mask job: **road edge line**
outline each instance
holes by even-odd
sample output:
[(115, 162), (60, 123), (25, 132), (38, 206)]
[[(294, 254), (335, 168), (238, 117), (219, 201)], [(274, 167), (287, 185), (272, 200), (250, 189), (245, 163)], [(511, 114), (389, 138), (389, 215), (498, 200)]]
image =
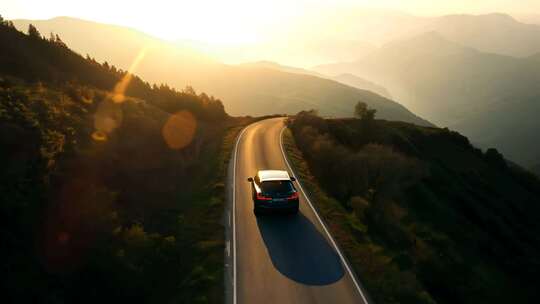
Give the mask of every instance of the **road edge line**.
[(352, 271), (347, 260), (340, 250), (325, 224), (319, 215), (317, 211), (311, 202), (310, 198), (304, 190), (300, 181), (296, 175), (289, 162), (283, 146), (283, 132), (288, 128), (284, 125), (280, 132), (279, 139), (281, 151), (286, 164), (293, 176), (296, 180), (299, 187), (315, 215), (339, 256), (343, 264), (347, 270), (357, 290), (366, 304), (369, 303), (361, 288), (359, 283), (358, 283), (355, 275)]
[(236, 245), (236, 223), (235, 219), (236, 201), (236, 166), (237, 162), (238, 146), (241, 139), (247, 128), (254, 124), (250, 124), (243, 129), (238, 136), (235, 144), (233, 160), (233, 164), (232, 189), (232, 211), (231, 209), (232, 217), (232, 240), (233, 270), (233, 304), (237, 304), (237, 268)]

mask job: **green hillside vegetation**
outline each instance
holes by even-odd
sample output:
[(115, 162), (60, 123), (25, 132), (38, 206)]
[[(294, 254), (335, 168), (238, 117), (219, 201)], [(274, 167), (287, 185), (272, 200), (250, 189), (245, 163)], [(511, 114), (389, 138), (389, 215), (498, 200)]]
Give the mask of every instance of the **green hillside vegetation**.
[(229, 118), (219, 100), (189, 88), (181, 92), (164, 85), (151, 86), (132, 74), (125, 97), (118, 101), (111, 91), (129, 75), (107, 64), (101, 64), (73, 53), (57, 36), (44, 40), (34, 28), (29, 36), (20, 33), (7, 22), (0, 23), (0, 160), (2, 164), (0, 187), (2, 266), (4, 278), (0, 285), (5, 303), (71, 303), (122, 302), (143, 303), (170, 302), (193, 303), (219, 303), (223, 301), (224, 230), (221, 222), (224, 206), (224, 174), (234, 138), (240, 127), (251, 120)]
[(359, 119), (323, 119), (310, 112), (302, 112), (289, 120), (288, 125), (293, 134), (285, 139), (289, 157), (340, 245), (345, 251), (369, 293), (376, 303), (533, 303), (539, 301), (535, 277), (540, 269), (538, 257), (540, 252), (540, 180), (533, 175), (514, 166), (509, 166), (500, 153), (493, 149), (484, 152), (473, 147), (466, 137), (446, 129), (420, 127), (405, 123), (373, 119), (373, 114), (366, 106), (358, 108)]
[[(228, 113), (232, 115), (251, 115), (258, 116), (276, 113), (294, 114), (302, 110), (314, 108), (318, 109), (322, 115), (328, 115), (340, 117), (349, 115), (349, 109), (354, 105), (354, 101), (361, 99), (379, 111), (379, 116), (387, 119), (411, 122), (422, 125), (430, 125), (430, 123), (416, 116), (400, 104), (371, 92), (361, 90), (330, 80), (310, 75), (302, 75), (259, 66), (238, 66), (222, 64), (204, 56), (189, 48), (164, 42), (134, 30), (70, 18), (61, 17), (42, 21), (31, 21), (37, 28), (46, 33), (52, 32), (60, 34), (63, 40), (81, 54), (91, 54), (99, 60), (113, 62), (118, 68), (127, 69), (143, 48), (148, 47), (145, 57), (138, 66), (137, 73), (149, 81), (158, 83), (164, 81), (176, 89), (190, 85), (222, 99)], [(16, 20), (14, 25), (25, 29), (30, 21), (26, 20)]]
[(536, 131), (540, 129), (540, 121), (536, 117), (540, 110), (540, 91), (538, 85), (540, 81), (540, 62), (537, 57), (517, 58), (485, 53), (450, 42), (437, 33), (433, 32), (405, 40), (391, 43), (370, 55), (356, 62), (339, 64), (320, 67), (319, 71), (335, 74), (346, 71), (377, 82), (388, 88), (391, 94), (409, 108), (439, 126), (445, 126), (458, 131), (469, 137), (472, 142), (484, 148), (496, 147), (508, 158), (526, 167), (538, 163), (540, 152), (540, 135)]

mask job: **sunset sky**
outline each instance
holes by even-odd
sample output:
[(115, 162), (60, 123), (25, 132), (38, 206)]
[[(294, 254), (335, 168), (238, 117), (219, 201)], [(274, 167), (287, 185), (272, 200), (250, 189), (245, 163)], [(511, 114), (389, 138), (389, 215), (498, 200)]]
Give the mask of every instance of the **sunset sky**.
[(108, 0), (80, 1), (58, 0), (43, 1), (39, 0), (2, 0), (2, 10), (0, 14), (9, 19), (46, 19), (58, 16), (69, 16), (103, 22), (130, 26), (165, 39), (173, 40), (182, 39), (189, 39), (219, 44), (254, 43), (262, 36), (269, 35), (277, 28), (295, 20), (310, 12), (324, 11), (329, 8), (346, 10), (351, 7), (394, 9), (417, 15), (436, 15), (456, 13), (471, 13), (475, 14), (496, 12), (515, 13), (540, 13), (540, 0), (454, 0), (450, 1), (432, 0), (379, 0), (375, 1), (361, 0), (297, 0), (293, 1), (283, 0), (262, 1), (258, 0), (224, 0), (170, 1), (164, 0), (142, 1), (112, 1)]

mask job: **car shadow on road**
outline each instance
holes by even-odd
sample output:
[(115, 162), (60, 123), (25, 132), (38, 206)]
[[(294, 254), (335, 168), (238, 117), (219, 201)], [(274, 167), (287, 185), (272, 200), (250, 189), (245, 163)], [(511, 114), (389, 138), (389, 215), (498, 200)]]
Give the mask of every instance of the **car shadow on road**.
[(326, 285), (331, 284), (341, 279), (344, 274), (344, 270), (338, 255), (327, 240), (305, 216), (300, 213), (294, 216), (269, 215), (257, 217), (257, 224), (272, 261), (273, 264), (280, 273), (293, 280), (300, 283), (310, 285)]

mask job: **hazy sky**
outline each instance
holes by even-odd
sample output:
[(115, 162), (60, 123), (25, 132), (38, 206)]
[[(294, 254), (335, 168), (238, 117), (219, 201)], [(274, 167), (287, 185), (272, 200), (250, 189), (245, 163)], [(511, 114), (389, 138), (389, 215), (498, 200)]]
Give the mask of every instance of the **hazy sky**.
[(86, 1), (64, 0), (0, 0), (0, 14), (9, 19), (25, 18), (30, 19), (45, 19), (57, 16), (70, 16), (97, 21), (130, 26), (167, 39), (190, 39), (216, 43), (234, 43), (253, 42), (264, 33), (268, 33), (274, 27), (279, 27), (283, 22), (293, 20), (310, 11), (323, 10), (329, 6), (338, 7), (346, 7), (389, 8), (419, 15), (437, 15), (455, 13), (486, 13), (495, 12), (518, 13), (540, 13), (540, 0), (375, 0), (236, 0), (196, 0), (192, 1), (178, 0), (125, 1), (117, 0), (100, 0)]

